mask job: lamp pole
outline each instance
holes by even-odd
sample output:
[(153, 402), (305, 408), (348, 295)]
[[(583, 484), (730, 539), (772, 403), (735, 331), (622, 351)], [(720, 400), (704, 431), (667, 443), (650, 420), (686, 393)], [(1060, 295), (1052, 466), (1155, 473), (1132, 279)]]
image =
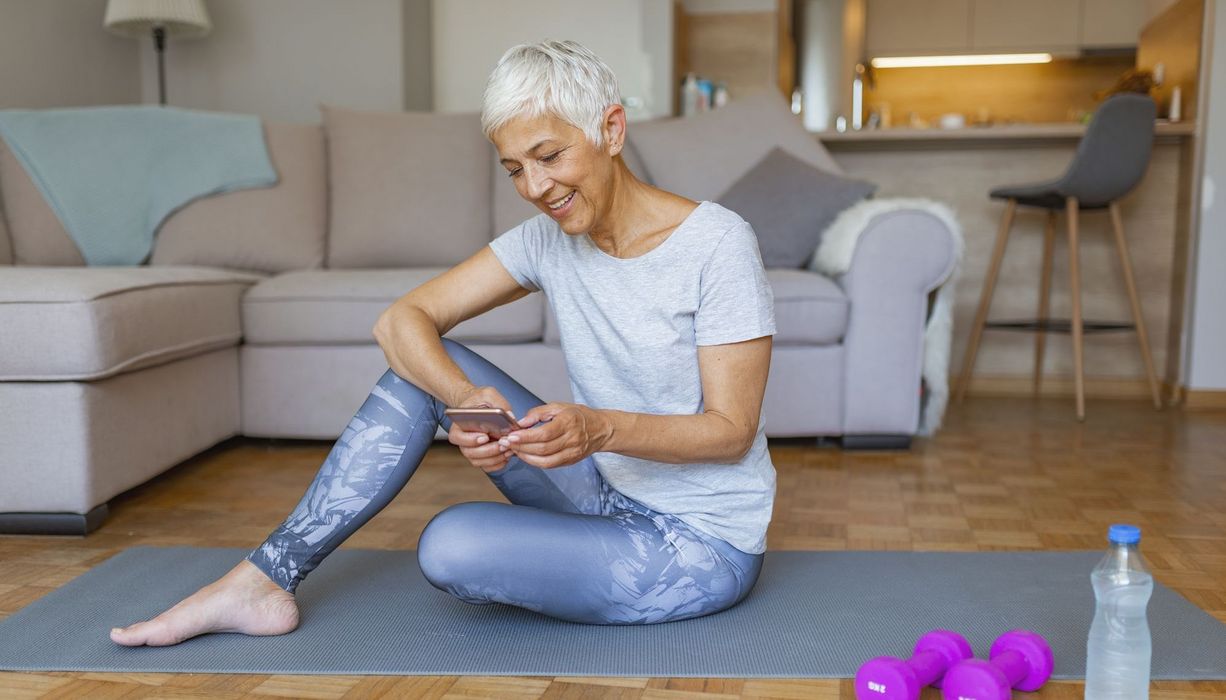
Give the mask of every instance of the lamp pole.
[(153, 35), (157, 57), (158, 73), (159, 103), (162, 107), (166, 105), (166, 97), (164, 67), (164, 58), (166, 31), (164, 26), (158, 25), (153, 27)]

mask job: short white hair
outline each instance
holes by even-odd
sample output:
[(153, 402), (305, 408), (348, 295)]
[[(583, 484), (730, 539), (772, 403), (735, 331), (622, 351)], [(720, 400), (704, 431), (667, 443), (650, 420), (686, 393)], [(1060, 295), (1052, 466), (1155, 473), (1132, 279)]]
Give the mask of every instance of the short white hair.
[(503, 55), (489, 77), (484, 93), (481, 119), (483, 132), (487, 139), (492, 139), (492, 134), (512, 119), (523, 117), (532, 118), (550, 114), (583, 131), (589, 142), (598, 147), (603, 146), (602, 117), (607, 107), (621, 102), (616, 78), (610, 68), (590, 50), (574, 41), (546, 40), (535, 44), (523, 44), (512, 47)]

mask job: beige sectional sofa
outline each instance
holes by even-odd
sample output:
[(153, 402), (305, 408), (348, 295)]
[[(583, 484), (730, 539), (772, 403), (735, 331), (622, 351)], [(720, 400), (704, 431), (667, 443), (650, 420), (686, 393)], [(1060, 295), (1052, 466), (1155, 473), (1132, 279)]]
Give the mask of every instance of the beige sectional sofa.
[[(413, 287), (466, 258), (498, 234), (539, 212), (517, 196), (473, 114), (392, 114), (326, 108), (321, 125), (266, 123), (266, 140), (281, 181), (272, 188), (234, 192), (193, 202), (165, 220), (148, 263), (137, 267), (89, 267), (24, 170), (0, 144), (0, 532), (89, 533), (105, 519), (108, 500), (231, 436), (336, 439), (387, 365), (370, 332), (380, 311)], [(953, 269), (953, 245), (947, 230), (931, 216), (906, 212), (876, 219), (861, 237), (851, 272), (835, 280), (804, 270), (771, 270), (778, 328), (765, 409), (768, 436), (844, 437), (845, 443), (905, 446), (918, 427), (922, 331), (929, 294)], [(822, 168), (838, 167), (775, 100), (745, 100), (704, 116), (631, 124), (627, 163), (643, 180), (696, 199), (713, 199), (776, 144)], [(572, 400), (556, 327), (544, 295), (535, 294), (458, 325), (449, 335), (495, 362), (545, 400)]]

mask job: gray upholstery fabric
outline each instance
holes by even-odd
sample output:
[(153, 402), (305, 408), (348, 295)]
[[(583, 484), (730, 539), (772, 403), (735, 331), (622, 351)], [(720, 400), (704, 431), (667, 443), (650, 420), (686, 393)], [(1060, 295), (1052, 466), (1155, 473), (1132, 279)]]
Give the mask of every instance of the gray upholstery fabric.
[(775, 147), (781, 147), (816, 168), (838, 174), (842, 170), (815, 137), (807, 131), (781, 95), (774, 88), (748, 92), (718, 109), (686, 117), (668, 118), (633, 123), (626, 131), (655, 186), (695, 200), (715, 200), (736, 180)]
[(333, 268), (378, 268), (453, 265), (472, 255), (491, 239), (491, 186), (488, 161), (489, 145), (482, 135), (478, 114), (450, 114), (353, 111), (326, 106), (322, 108), (326, 133), (331, 207), (326, 267)]
[(0, 381), (76, 381), (97, 379), (240, 343), (239, 300), (250, 284), (258, 280), (259, 276), (218, 269), (167, 266), (126, 268), (116, 267), (54, 268), (17, 266), (0, 275), (0, 373)]
[(923, 338), (928, 293), (950, 273), (956, 263), (949, 233), (940, 219), (917, 210), (890, 212), (872, 219), (859, 239), (850, 270), (838, 280), (850, 300), (850, 315), (844, 342), (845, 357), (843, 434), (914, 434), (918, 426), (920, 404), (917, 397), (923, 356)]
[[(500, 163), (496, 149), (490, 144), (490, 160), (492, 164), (493, 226), (491, 240), (520, 223), (541, 213), (540, 209), (523, 199), (518, 193), (512, 179), (508, 177), (506, 168)], [(621, 156), (627, 167), (639, 180), (651, 184), (648, 174), (633, 144), (633, 124), (627, 130), (630, 135)]]
[(811, 259), (824, 231), (843, 210), (872, 194), (877, 189), (875, 184), (843, 177), (817, 169), (776, 146), (717, 199), (720, 204), (736, 212), (752, 226), (756, 234), (763, 263), (768, 268), (802, 268)]
[(70, 266), (85, 266), (84, 258), (28, 173), (0, 137), (0, 194), (11, 241), (13, 261), (17, 265)]
[(1124, 93), (1111, 96), (1101, 104), (1094, 114), (1065, 174), (1055, 180), (1036, 184), (999, 187), (989, 192), (992, 198), (1017, 199), (1020, 204), (1057, 209), (1064, 208), (1066, 197), (1076, 197), (1081, 208), (1093, 209), (1102, 208), (1131, 191), (1144, 176), (1151, 154), (1157, 105), (1147, 95)]
[(847, 351), (842, 343), (819, 346), (794, 346), (782, 345), (772, 348), (771, 367), (764, 399), (764, 418), (766, 425), (766, 434), (770, 437), (784, 437), (841, 434), (845, 406), (844, 376)]
[[(805, 270), (767, 269), (767, 278), (772, 287), (777, 331), (773, 341), (774, 345), (825, 345), (839, 343), (846, 329), (848, 316), (848, 300), (842, 289), (835, 282), (819, 274)], [(546, 306), (544, 343), (560, 348), (559, 329), (551, 307)]]
[[(247, 344), (316, 344), (373, 343), (372, 330), (379, 315), (401, 296), (448, 269), (433, 267), (392, 270), (316, 270), (289, 272), (261, 282), (248, 292), (242, 302), (243, 337)], [(446, 335), (460, 342), (473, 341), (507, 343), (539, 341), (542, 333), (543, 315), (541, 294), (533, 294), (459, 324)]]
[(846, 331), (849, 311), (849, 301), (840, 286), (825, 276), (805, 270), (771, 269), (766, 272), (773, 291), (777, 332), (773, 342), (778, 345), (826, 345), (839, 343)]
[[(242, 434), (249, 436), (336, 440), (387, 368), (387, 361), (380, 348), (372, 343), (364, 345), (243, 345), (240, 350), (242, 359)], [(573, 401), (562, 350), (537, 343), (492, 345), (472, 343), (465, 345), (505, 371), (518, 382), (546, 401)], [(435, 438), (445, 439), (447, 434), (439, 428)]]
[(323, 263), (327, 218), (327, 181), (323, 131), (321, 126), (265, 122), (265, 138), (272, 162), (278, 174), (278, 183), (270, 188), (241, 190), (196, 200), (167, 218), (156, 234), (150, 265), (201, 265), (270, 272), (321, 267)]
[(230, 346), (96, 381), (0, 382), (0, 407), (17, 407), (21, 410), (0, 410), (0, 512), (84, 513), (122, 492), (148, 480), (172, 466), (236, 434), (239, 426), (239, 368), (237, 347)]

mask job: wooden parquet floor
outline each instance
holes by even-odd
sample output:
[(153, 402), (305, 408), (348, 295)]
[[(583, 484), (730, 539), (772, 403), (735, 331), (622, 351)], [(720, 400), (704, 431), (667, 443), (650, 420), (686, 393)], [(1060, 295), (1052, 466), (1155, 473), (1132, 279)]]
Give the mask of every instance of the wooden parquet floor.
[[(850, 453), (815, 447), (808, 440), (772, 440), (771, 451), (779, 476), (776, 508), (768, 539), (771, 550), (1039, 550), (1100, 549), (1108, 523), (1125, 521), (1144, 528), (1143, 549), (1159, 580), (1226, 622), (1226, 413), (1155, 412), (1142, 402), (1104, 401), (1090, 403), (1086, 424), (1075, 423), (1070, 400), (972, 399), (952, 410), (940, 435), (904, 453)], [(138, 545), (256, 546), (295, 504), (330, 448), (329, 443), (238, 439), (228, 441), (113, 500), (111, 519), (89, 537), (0, 536), (0, 619), (9, 615), (126, 548)], [(270, 696), (312, 698), (625, 698), (629, 699), (852, 698), (850, 680), (802, 680), (631, 678), (296, 676), (195, 674), (56, 673), (0, 673), (0, 698), (238, 698)], [(418, 535), (431, 516), (449, 504), (469, 500), (501, 500), (500, 494), (448, 444), (437, 443), (407, 489), (343, 546), (358, 548), (414, 549)], [(1153, 698), (1198, 698), (1226, 695), (1226, 682), (1155, 682)], [(1037, 693), (1015, 697), (1081, 698), (1081, 683), (1053, 682)]]

